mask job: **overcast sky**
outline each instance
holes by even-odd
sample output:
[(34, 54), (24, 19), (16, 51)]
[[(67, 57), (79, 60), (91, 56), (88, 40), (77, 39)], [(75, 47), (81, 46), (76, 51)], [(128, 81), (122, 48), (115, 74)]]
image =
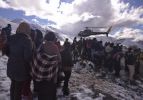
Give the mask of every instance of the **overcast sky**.
[(22, 18), (27, 20), (31, 22), (39, 24), (43, 26), (51, 26), (59, 29), (63, 32), (71, 35), (76, 34), (81, 30), (82, 30), (87, 26), (91, 26), (95, 27), (102, 26), (113, 26), (113, 30), (112, 33), (129, 32), (133, 32), (131, 31), (136, 30), (141, 33), (143, 32), (143, 0), (0, 0), (0, 16), (6, 18), (13, 19), (18, 18)]

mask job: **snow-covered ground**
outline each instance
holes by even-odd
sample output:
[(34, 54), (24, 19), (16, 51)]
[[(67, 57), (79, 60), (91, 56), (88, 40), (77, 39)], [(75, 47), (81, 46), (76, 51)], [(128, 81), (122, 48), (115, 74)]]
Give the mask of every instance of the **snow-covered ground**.
[[(103, 98), (103, 99), (104, 100), (115, 100), (113, 99), (122, 100), (143, 100), (143, 84), (142, 82), (138, 80), (138, 85), (136, 86), (132, 86), (128, 85), (119, 79), (116, 79), (116, 82), (115, 82), (109, 78), (99, 78), (98, 75), (100, 73), (94, 73), (96, 72), (92, 71), (91, 67), (89, 65), (89, 61), (84, 68), (82, 67), (80, 68), (79, 66), (81, 65), (75, 65), (78, 67), (74, 68), (73, 73), (71, 79), (71, 89), (75, 90), (75, 91), (79, 90), (84, 87), (84, 89), (85, 87), (90, 94), (91, 95), (87, 95), (87, 97), (90, 96), (90, 99), (84, 99), (86, 100), (99, 100), (98, 99), (95, 98)], [(94, 98), (95, 95), (93, 94), (96, 94), (96, 96), (101, 96), (99, 97)], [(140, 88), (140, 91), (136, 91), (139, 90)], [(79, 93), (80, 95), (80, 90)], [(100, 100), (103, 100), (101, 99), (99, 99)], [(78, 100), (80, 100), (79, 98)]]
[(10, 94), (9, 89), (10, 85), (10, 81), (6, 74), (6, 69), (7, 65), (6, 67), (7, 62), (7, 58), (5, 55), (4, 57), (0, 57), (0, 100), (9, 100), (9, 92)]
[[(88, 62), (86, 62), (84, 66), (82, 66), (78, 63), (74, 65), (72, 73), (70, 80), (70, 86), (69, 84), (70, 91), (70, 95), (66, 97), (63, 96), (60, 87), (58, 90), (57, 97), (58, 95), (58, 100), (143, 100), (143, 82), (139, 80), (137, 81), (138, 85), (137, 86), (133, 86), (127, 85), (120, 80), (121, 79), (116, 79), (116, 81), (111, 80), (113, 79), (107, 78), (100, 78), (100, 73), (97, 72), (95, 73), (90, 65), (94, 65), (92, 63)], [(7, 58), (5, 55), (4, 57), (0, 57), (0, 100), (9, 100), (9, 95), (10, 81), (8, 77), (7, 79), (6, 72), (6, 68)]]

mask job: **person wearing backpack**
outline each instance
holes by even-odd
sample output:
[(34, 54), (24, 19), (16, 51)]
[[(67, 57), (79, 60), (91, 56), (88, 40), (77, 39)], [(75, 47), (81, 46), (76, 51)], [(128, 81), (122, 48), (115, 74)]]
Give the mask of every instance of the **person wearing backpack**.
[(34, 62), (34, 66), (32, 68), (32, 74), (34, 81), (35, 79), (36, 84), (35, 84), (37, 89), (38, 99), (39, 100), (56, 100), (56, 88), (58, 73), (59, 66), (57, 65), (61, 62), (61, 58), (59, 50), (56, 44), (55, 43), (56, 37), (54, 33), (52, 32), (47, 32), (44, 38), (43, 42), (40, 47), (36, 54), (36, 56)]
[(10, 100), (22, 100), (22, 96), (21, 96), (24, 83), (28, 80), (32, 79), (31, 78), (30, 71), (31, 73), (31, 67), (30, 63), (32, 62), (32, 54), (33, 56), (32, 47), (32, 41), (30, 37), (30, 25), (28, 23), (24, 22), (20, 23), (16, 31), (16, 34), (10, 36), (9, 41), (7, 41), (5, 48), (5, 53), (9, 58), (8, 57), (7, 70), (7, 74), (11, 81), (10, 92)]

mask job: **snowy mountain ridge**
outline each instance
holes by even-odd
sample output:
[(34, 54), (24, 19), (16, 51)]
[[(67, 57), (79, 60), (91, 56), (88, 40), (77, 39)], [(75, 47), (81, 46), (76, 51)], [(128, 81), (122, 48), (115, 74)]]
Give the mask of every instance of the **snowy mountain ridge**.
[(11, 21), (11, 22), (19, 24), (21, 22), (25, 22), (23, 21), (28, 22), (28, 20), (21, 18), (17, 18), (12, 20)]
[[(102, 41), (104, 42), (102, 43), (109, 42), (120, 43), (126, 46), (135, 45), (138, 47), (143, 49), (143, 31), (130, 29), (124, 29), (124, 31), (119, 31), (114, 34), (115, 35), (110, 35), (109, 33), (109, 37), (103, 36), (93, 36), (97, 38), (97, 40)], [(41, 25), (34, 23), (30, 23), (31, 27), (34, 29), (40, 29), (43, 33), (44, 35), (46, 31), (46, 30), (55, 32), (58, 39), (59, 40), (63, 42), (66, 38), (69, 38), (69, 41), (73, 42), (72, 41), (72, 40), (74, 37), (70, 35), (69, 37), (66, 33), (65, 33), (61, 31), (50, 26), (45, 28), (44, 29)], [(13, 28), (12, 32), (15, 33), (16, 28), (17, 28), (19, 23), (24, 21), (29, 22), (25, 19), (19, 18), (12, 20), (11, 20), (4, 18), (0, 17), (0, 28), (5, 27), (6, 27), (7, 24), (11, 24), (12, 26), (12, 30)]]
[(138, 42), (138, 41), (142, 41), (143, 39), (143, 30), (136, 29), (130, 28), (123, 28), (123, 31), (120, 31), (115, 34), (114, 37), (118, 39), (123, 39), (130, 38), (131, 39), (132, 37), (132, 40)]
[[(6, 24), (11, 24), (12, 28), (12, 33), (15, 33), (16, 30), (19, 24), (19, 23), (24, 21), (29, 23), (26, 19), (19, 18), (12, 20), (11, 20), (4, 18), (0, 17), (0, 28), (6, 27), (8, 25)], [(46, 31), (46, 30), (55, 32), (57, 37), (60, 41), (64, 41), (66, 39), (64, 38), (69, 38), (67, 35), (60, 32), (56, 30), (49, 27), (44, 28), (38, 24), (34, 23), (30, 23), (30, 25), (32, 29), (37, 29), (41, 30), (44, 35)]]

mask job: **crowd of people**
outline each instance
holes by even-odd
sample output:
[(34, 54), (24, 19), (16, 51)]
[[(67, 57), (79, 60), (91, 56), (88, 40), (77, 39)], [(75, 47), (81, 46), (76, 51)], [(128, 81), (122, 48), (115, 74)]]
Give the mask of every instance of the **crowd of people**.
[(96, 38), (90, 39), (86, 38), (88, 39), (80, 38), (80, 39), (78, 42), (75, 36), (72, 44), (71, 45), (73, 57), (73, 61), (75, 62), (79, 60), (78, 59), (79, 55), (81, 59), (81, 64), (83, 64), (82, 61), (86, 60), (91, 61), (95, 64), (94, 68), (92, 68), (96, 71), (103, 71), (103, 70), (108, 74), (112, 74), (116, 77), (118, 78), (122, 76), (121, 74), (123, 73), (127, 75), (129, 80), (128, 83), (132, 84), (133, 86), (135, 83), (135, 79), (137, 79), (143, 76), (143, 62), (143, 53), (141, 49), (136, 46), (131, 46), (127, 48), (127, 47), (122, 45), (118, 43), (113, 43), (107, 42), (104, 44), (103, 45), (102, 41), (98, 41)]
[[(72, 57), (69, 44), (67, 44), (61, 47), (59, 40), (58, 42), (54, 32), (48, 31), (46, 33), (44, 37), (43, 34), (40, 30), (36, 29), (31, 29), (30, 25), (25, 22), (21, 22), (23, 23), (20, 23), (17, 29), (15, 34), (11, 34), (11, 27), (10, 23), (6, 28), (2, 28), (0, 36), (0, 48), (2, 52), (2, 55), (4, 55), (8, 56), (7, 69), (7, 75), (10, 79), (11, 80), (10, 93), (10, 100), (22, 100), (22, 98), (26, 98), (26, 100), (33, 100), (33, 97), (36, 96), (38, 97), (38, 100), (56, 100), (56, 91), (58, 86), (61, 86), (61, 81), (63, 81), (63, 88), (62, 90), (64, 95), (69, 95), (69, 90), (68, 85), (69, 79), (71, 75), (71, 70), (73, 65), (72, 61)], [(31, 86), (33, 86), (33, 91), (31, 91)]]
[[(119, 44), (115, 44), (113, 43), (107, 42), (103, 45), (102, 41), (99, 41), (95, 38), (91, 39), (87, 39), (81, 38), (77, 40), (76, 36), (71, 44), (67, 38), (62, 46), (56, 37), (55, 33), (50, 31), (46, 31), (46, 33), (43, 37), (43, 33), (38, 29), (31, 29), (30, 25), (25, 22), (21, 22), (18, 27), (15, 34), (11, 34), (12, 27), (9, 23), (6, 28), (2, 28), (0, 36), (0, 48), (3, 55), (8, 55), (7, 70), (7, 74), (11, 81), (10, 92), (10, 100), (22, 100), (22, 97), (24, 97), (28, 100), (32, 100), (33, 96), (37, 96), (39, 100), (56, 100), (56, 91), (58, 86), (62, 86), (62, 90), (64, 95), (69, 95), (69, 80), (71, 76), (72, 70), (74, 63), (79, 62), (84, 66), (83, 62), (84, 60), (93, 62), (94, 66), (93, 67), (94, 71), (99, 71), (104, 70), (108, 74), (114, 74), (115, 77), (121, 77), (121, 71), (125, 71), (128, 75), (129, 82), (134, 85), (134, 79), (139, 78), (143, 74), (140, 70), (143, 65), (143, 53), (140, 48), (130, 47), (128, 48)], [(33, 91), (31, 91), (31, 85), (33, 82)], [(63, 80), (63, 86), (61, 83)]]

